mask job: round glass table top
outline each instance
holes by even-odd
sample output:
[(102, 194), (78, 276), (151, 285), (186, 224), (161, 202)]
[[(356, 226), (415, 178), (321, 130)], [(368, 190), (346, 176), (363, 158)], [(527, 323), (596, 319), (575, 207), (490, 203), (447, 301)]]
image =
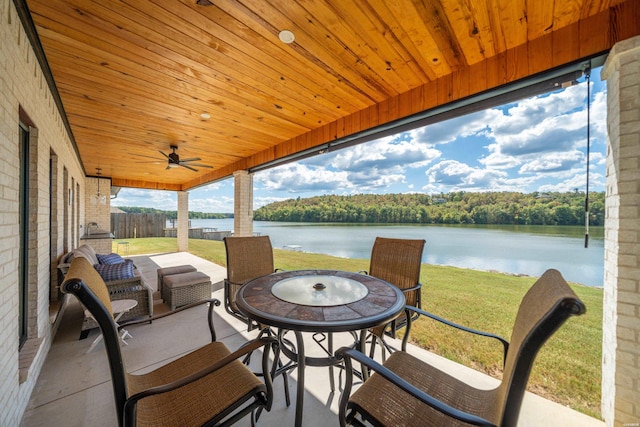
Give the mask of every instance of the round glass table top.
[(367, 296), (369, 291), (367, 287), (358, 281), (344, 277), (324, 275), (310, 275), (308, 276), (300, 276), (288, 278), (281, 280), (272, 286), (271, 291), (273, 295), (280, 299), (294, 304), (321, 307), (337, 306), (352, 303), (360, 300)]

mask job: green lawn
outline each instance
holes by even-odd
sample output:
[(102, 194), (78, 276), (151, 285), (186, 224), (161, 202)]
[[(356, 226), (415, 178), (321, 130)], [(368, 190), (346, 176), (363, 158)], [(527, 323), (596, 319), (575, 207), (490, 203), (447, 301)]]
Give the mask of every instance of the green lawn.
[[(536, 359), (528, 387), (530, 391), (594, 417), (600, 418), (602, 340), (602, 289), (573, 285), (574, 290), (587, 306), (587, 313), (577, 318), (571, 318), (544, 346)], [(518, 277), (504, 274), (424, 264), (421, 272), (423, 309), (470, 327), (499, 334), (508, 339), (520, 300), (536, 279), (531, 277)], [(494, 340), (487, 341), (442, 327), (427, 319), (420, 318), (412, 332), (412, 342), (438, 354), (497, 377), (501, 375), (502, 358), (500, 345), (495, 345)], [(275, 266), (286, 270), (317, 268), (352, 271), (367, 270), (369, 260), (344, 258), (274, 249)], [(146, 239), (129, 239), (129, 255), (169, 252), (177, 251), (176, 238), (150, 238)], [(190, 239), (189, 252), (220, 265), (227, 264), (223, 242)], [(114, 240), (113, 251), (117, 247)]]

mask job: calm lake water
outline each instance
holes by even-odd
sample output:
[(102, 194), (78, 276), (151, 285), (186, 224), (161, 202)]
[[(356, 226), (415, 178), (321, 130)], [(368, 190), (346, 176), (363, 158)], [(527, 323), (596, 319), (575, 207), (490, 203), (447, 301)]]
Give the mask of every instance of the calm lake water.
[[(399, 225), (293, 223), (255, 221), (254, 232), (270, 236), (273, 247), (282, 248), (287, 245), (299, 245), (303, 251), (349, 258), (369, 258), (375, 236), (414, 239), (421, 238), (426, 240), (422, 262), (439, 265), (446, 265), (483, 270), (493, 270), (508, 273), (539, 276), (548, 268), (557, 268), (568, 281), (599, 287), (603, 286), (604, 268), (604, 250), (603, 227), (590, 228), (589, 248), (584, 249), (584, 229), (580, 227), (532, 226), (487, 226)], [(191, 220), (191, 227), (211, 227), (220, 230), (233, 230), (233, 219), (217, 220)]]

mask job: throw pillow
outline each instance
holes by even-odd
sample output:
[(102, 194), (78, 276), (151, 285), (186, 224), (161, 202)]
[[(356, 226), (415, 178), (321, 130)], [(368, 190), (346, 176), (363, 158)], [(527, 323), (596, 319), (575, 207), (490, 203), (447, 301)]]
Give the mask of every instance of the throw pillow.
[(95, 264), (94, 267), (98, 272), (104, 281), (107, 282), (117, 280), (129, 279), (134, 277), (133, 268), (133, 263), (130, 259), (118, 264)]
[(124, 262), (124, 259), (119, 255), (115, 253), (112, 253), (108, 254), (96, 254), (99, 264), (119, 264)]

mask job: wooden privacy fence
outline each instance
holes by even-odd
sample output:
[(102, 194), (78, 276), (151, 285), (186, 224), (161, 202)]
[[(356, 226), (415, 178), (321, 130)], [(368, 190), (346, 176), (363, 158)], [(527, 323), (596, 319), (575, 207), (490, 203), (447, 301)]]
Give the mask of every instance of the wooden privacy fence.
[(111, 231), (114, 235), (116, 239), (131, 238), (158, 237), (165, 237), (164, 230), (166, 226), (166, 214), (140, 213), (111, 213)]

